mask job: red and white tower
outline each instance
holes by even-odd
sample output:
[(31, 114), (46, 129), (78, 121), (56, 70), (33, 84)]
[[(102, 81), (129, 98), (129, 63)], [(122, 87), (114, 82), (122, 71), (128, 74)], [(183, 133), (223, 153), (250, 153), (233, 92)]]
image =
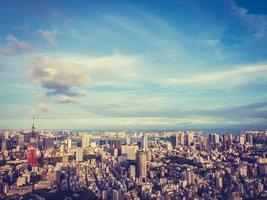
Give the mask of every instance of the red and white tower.
[(36, 134), (34, 124), (34, 115), (33, 117), (33, 122), (31, 135), (31, 139), (30, 143), (28, 147), (27, 162), (29, 164), (32, 166), (36, 166), (38, 164), (37, 162), (36, 147)]

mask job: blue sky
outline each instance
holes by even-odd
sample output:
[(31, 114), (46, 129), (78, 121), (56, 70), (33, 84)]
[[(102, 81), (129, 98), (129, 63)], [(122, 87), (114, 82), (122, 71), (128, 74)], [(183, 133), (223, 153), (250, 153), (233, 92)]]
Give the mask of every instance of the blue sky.
[(28, 1), (1, 1), (0, 14), (0, 128), (27, 128), (31, 126), (31, 115), (36, 114), (38, 129), (64, 129), (159, 128), (163, 129), (217, 127), (239, 127), (244, 128), (267, 127), (267, 4), (264, 0), (247, 1), (218, 0), (210, 1), (193, 1), (187, 0), (165, 1)]

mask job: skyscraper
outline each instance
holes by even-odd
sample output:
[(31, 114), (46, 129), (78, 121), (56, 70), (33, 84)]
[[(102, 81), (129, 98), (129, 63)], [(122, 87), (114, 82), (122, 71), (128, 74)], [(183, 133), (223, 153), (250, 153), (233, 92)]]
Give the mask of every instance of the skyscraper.
[(131, 143), (131, 139), (127, 133), (125, 139), (125, 144), (128, 145)]
[(76, 150), (76, 161), (79, 162), (83, 161), (83, 149), (79, 148)]
[(185, 142), (186, 140), (185, 144), (186, 146), (190, 146), (193, 141), (194, 133), (190, 132), (189, 132), (187, 133), (186, 134), (186, 138)]
[(231, 143), (231, 139), (230, 135), (223, 135), (223, 147), (225, 151), (226, 149), (226, 151), (230, 149)]
[(59, 147), (60, 152), (60, 156), (64, 156), (65, 149), (64, 145), (60, 145), (60, 149)]
[(18, 142), (18, 146), (23, 147), (24, 145), (25, 139), (24, 141), (24, 136), (23, 132), (20, 132), (19, 135)]
[(184, 146), (185, 141), (184, 132), (181, 132), (180, 135), (180, 145), (183, 146)]
[(200, 150), (203, 151), (207, 150), (208, 142), (208, 137), (202, 135), (200, 139)]
[(69, 137), (67, 140), (67, 148), (70, 149), (72, 148), (72, 141)]
[(113, 189), (112, 192), (112, 200), (120, 200), (121, 199), (120, 195), (121, 197), (120, 192), (120, 191)]
[(143, 142), (142, 143), (143, 147), (143, 151), (146, 151), (144, 152), (148, 151), (147, 138), (147, 134), (145, 133), (143, 133)]
[(89, 136), (88, 135), (84, 135), (82, 139), (82, 148), (85, 149), (90, 146)]
[(129, 177), (131, 178), (135, 178), (136, 172), (136, 167), (134, 165), (130, 165), (128, 171), (129, 169)]
[(146, 153), (142, 151), (138, 151), (137, 156), (137, 176), (139, 177), (146, 178), (147, 176), (147, 160)]
[(194, 184), (194, 178), (195, 180), (194, 171), (191, 169), (187, 169), (186, 172), (186, 181), (188, 185)]
[(246, 136), (246, 142), (251, 145), (253, 145), (253, 135), (251, 133), (247, 133)]
[(244, 134), (240, 134), (239, 139), (239, 143), (242, 145), (246, 144), (245, 143), (245, 135)]
[(178, 137), (175, 133), (175, 135), (173, 135), (170, 137), (170, 141), (174, 149), (175, 148), (178, 146)]
[(49, 149), (54, 149), (54, 142), (55, 138), (51, 137), (47, 137), (49, 138), (44, 138), (44, 149), (48, 150)]
[(3, 153), (6, 149), (7, 145), (7, 140), (6, 139), (2, 139), (1, 144), (1, 150)]

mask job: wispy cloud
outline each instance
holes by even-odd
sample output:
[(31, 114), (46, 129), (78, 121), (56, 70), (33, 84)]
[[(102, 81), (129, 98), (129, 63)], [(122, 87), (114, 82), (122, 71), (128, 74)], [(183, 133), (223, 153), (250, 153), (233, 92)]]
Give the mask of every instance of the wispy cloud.
[(49, 111), (49, 105), (45, 103), (41, 103), (33, 107), (30, 111), (30, 113), (31, 115), (38, 114), (40, 113)]
[(256, 65), (237, 67), (233, 69), (217, 72), (210, 72), (194, 75), (184, 78), (167, 78), (162, 80), (163, 85), (164, 84), (171, 85), (194, 85), (205, 84), (224, 83), (224, 85), (216, 85), (216, 87), (233, 87), (241, 85), (254, 79), (256, 79), (260, 77), (265, 77), (266, 80), (267, 78), (267, 66), (266, 64), (262, 64), (260, 65)]
[(250, 40), (266, 38), (267, 34), (267, 15), (261, 14), (255, 14), (251, 13), (248, 9), (238, 6), (234, 1), (230, 1), (230, 7), (231, 9), (234, 13), (241, 21), (242, 23), (246, 25), (248, 29), (248, 33), (247, 33), (250, 38)]
[(55, 99), (57, 102), (62, 103), (75, 103), (78, 101), (73, 97), (65, 95), (58, 95), (60, 96), (56, 96)]
[(10, 34), (8, 34), (6, 38), (6, 42), (5, 47), (1, 48), (0, 49), (0, 55), (9, 56), (14, 56), (20, 54), (26, 53), (32, 51), (33, 49), (31, 45), (25, 41), (21, 40), (20, 40), (14, 36)]
[(180, 32), (175, 29), (166, 21), (156, 16), (149, 14), (144, 13), (140, 12), (136, 12), (137, 18), (142, 18), (142, 21), (131, 18), (121, 15), (105, 15), (104, 18), (112, 24), (120, 28), (125, 30), (139, 38), (139, 39), (143, 44), (147, 45), (149, 49), (153, 48), (153, 53), (149, 50), (145, 52), (145, 58), (151, 60), (156, 60), (159, 56), (163, 59), (167, 59), (169, 61), (175, 61), (178, 59), (184, 59), (190, 57), (183, 47), (183, 44), (186, 39), (184, 35)]
[(58, 32), (54, 30), (53, 31), (51, 30), (44, 30), (40, 29), (42, 30), (38, 30), (38, 34), (49, 43), (52, 44), (56, 44), (57, 42), (57, 36)]
[(220, 41), (220, 39), (208, 39), (201, 42), (202, 43), (207, 46), (214, 47), (218, 45)]

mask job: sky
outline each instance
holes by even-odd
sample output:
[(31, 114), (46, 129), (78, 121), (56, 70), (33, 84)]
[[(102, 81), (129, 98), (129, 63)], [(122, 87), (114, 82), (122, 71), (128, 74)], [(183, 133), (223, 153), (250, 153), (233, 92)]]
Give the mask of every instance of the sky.
[(198, 0), (176, 0), (90, 1), (62, 1), (40, 1), (2, 0), (0, 10), (0, 129), (26, 129), (31, 127), (31, 117), (35, 115), (37, 129), (168, 129), (191, 128), (227, 128), (231, 127), (248, 128), (267, 128), (267, 2), (263, 0), (214, 0), (210, 1)]

